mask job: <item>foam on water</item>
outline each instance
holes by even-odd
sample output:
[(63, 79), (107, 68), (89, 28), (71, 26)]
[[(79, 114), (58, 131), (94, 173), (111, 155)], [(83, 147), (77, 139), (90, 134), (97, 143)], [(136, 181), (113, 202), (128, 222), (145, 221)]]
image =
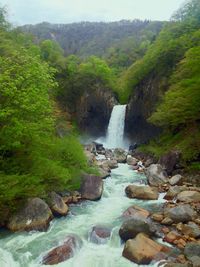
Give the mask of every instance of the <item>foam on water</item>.
[[(126, 198), (124, 190), (129, 183), (137, 183), (145, 181), (145, 176), (134, 171), (126, 164), (120, 164), (117, 169), (112, 170), (111, 177), (104, 181), (104, 192), (102, 198), (97, 202), (93, 202), (87, 201), (80, 204), (71, 206), (71, 214), (66, 217), (58, 219), (54, 219), (48, 231), (44, 232), (20, 233), (4, 235), (0, 240), (0, 267), (37, 267), (41, 266), (41, 260), (43, 255), (64, 240), (67, 235), (72, 234), (78, 235), (83, 241), (83, 245), (81, 249), (77, 251), (74, 257), (67, 261), (56, 265), (60, 267), (132, 267), (136, 265), (122, 257), (123, 245), (120, 240), (118, 232), (122, 222), (121, 214), (129, 207), (134, 204), (148, 208), (148, 205), (160, 203), (164, 202), (163, 196), (157, 201), (145, 201)], [(112, 229), (112, 233), (110, 238), (106, 244), (97, 245), (90, 242), (88, 236), (93, 226), (98, 225), (106, 226)], [(157, 266), (156, 263), (150, 266)]]

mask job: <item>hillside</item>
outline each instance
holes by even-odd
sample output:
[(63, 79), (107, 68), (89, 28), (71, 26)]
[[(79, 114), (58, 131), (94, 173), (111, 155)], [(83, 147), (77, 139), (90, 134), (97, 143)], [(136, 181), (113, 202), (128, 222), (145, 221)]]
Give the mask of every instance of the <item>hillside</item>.
[[(121, 20), (123, 21), (106, 23), (102, 22), (86, 22), (67, 24), (52, 24), (44, 22), (36, 25), (26, 25), (20, 28), (25, 32), (33, 34), (40, 41), (47, 39), (57, 41), (64, 50), (66, 56), (73, 54), (83, 58), (94, 55), (107, 58), (112, 64), (113, 60), (113, 56), (120, 58), (124, 65), (129, 65), (138, 57), (137, 53), (143, 55), (148, 44), (152, 42), (160, 31), (164, 22), (156, 21), (152, 22), (148, 21), (135, 20), (131, 21), (125, 20)], [(126, 57), (128, 53), (129, 57)], [(137, 51), (135, 51), (137, 47)]]

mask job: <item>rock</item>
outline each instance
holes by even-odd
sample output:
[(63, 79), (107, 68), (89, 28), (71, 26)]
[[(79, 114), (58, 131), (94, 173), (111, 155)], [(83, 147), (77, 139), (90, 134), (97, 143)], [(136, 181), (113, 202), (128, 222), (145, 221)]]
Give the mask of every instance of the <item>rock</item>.
[(146, 169), (145, 173), (147, 177), (148, 183), (152, 186), (159, 186), (164, 184), (168, 182), (168, 178), (166, 173), (163, 169), (161, 165), (157, 164), (152, 164)]
[(99, 176), (103, 179), (105, 179), (109, 177), (110, 176), (110, 172), (107, 171), (100, 167), (98, 170), (99, 172)]
[(77, 203), (81, 200), (81, 194), (77, 191), (71, 191), (73, 192), (69, 192), (65, 194), (66, 193), (58, 193), (61, 195), (64, 202), (64, 203), (68, 204)]
[(165, 234), (166, 234), (170, 232), (169, 228), (165, 227), (164, 227), (160, 230)]
[(89, 166), (93, 166), (95, 161), (96, 161), (95, 155), (91, 152), (87, 150), (84, 150), (85, 155), (87, 159), (87, 161), (89, 165)]
[(65, 240), (63, 244), (55, 248), (48, 252), (49, 253), (45, 256), (44, 257), (42, 261), (42, 264), (49, 265), (55, 265), (64, 261), (65, 261), (74, 256), (74, 254), (75, 250), (81, 247), (82, 243), (82, 241), (78, 238), (74, 236), (68, 236)]
[(116, 148), (114, 151), (114, 159), (119, 163), (126, 163), (127, 152), (124, 150), (120, 148)]
[(154, 163), (154, 159), (152, 158), (150, 158), (146, 160), (144, 164), (144, 167), (147, 168)]
[(139, 168), (139, 166), (137, 164), (136, 166), (132, 166), (132, 170), (138, 170)]
[(123, 217), (129, 218), (132, 217), (141, 217), (145, 219), (150, 215), (149, 211), (146, 210), (140, 207), (136, 206), (132, 206), (130, 207), (123, 213)]
[(72, 114), (74, 111), (76, 115), (76, 120), (78, 125), (81, 132), (85, 133), (89, 136), (101, 137), (106, 135), (108, 125), (113, 106), (117, 104), (117, 101), (114, 95), (114, 93), (110, 91), (99, 86), (93, 90), (87, 89), (83, 93), (81, 97), (78, 97), (76, 103), (71, 110)]
[(173, 222), (177, 223), (182, 222), (187, 222), (192, 220), (192, 218), (196, 216), (196, 212), (188, 205), (187, 204), (185, 205), (179, 205), (175, 207), (165, 210), (165, 216), (166, 216), (173, 220)]
[(155, 230), (152, 224), (146, 219), (139, 217), (135, 218), (135, 217), (124, 222), (120, 228), (119, 233), (120, 236), (122, 240), (126, 241), (129, 239), (133, 238), (139, 233), (144, 233), (150, 236), (152, 236), (155, 232)]
[(167, 233), (167, 236), (166, 234), (163, 240), (166, 242), (171, 243), (173, 244), (175, 240), (177, 240), (181, 238), (181, 234), (180, 236), (177, 232), (174, 231), (170, 231), (172, 232)]
[(163, 221), (163, 218), (164, 220), (163, 214), (162, 214), (156, 213), (158, 214), (153, 214), (151, 217), (154, 221), (159, 222)]
[(117, 160), (108, 160), (107, 163), (110, 169), (113, 169), (118, 168), (118, 164)]
[(188, 236), (196, 238), (200, 237), (200, 229), (198, 225), (193, 222), (189, 222), (188, 224), (182, 225), (182, 229), (181, 230), (184, 235), (188, 235)]
[(123, 256), (131, 261), (136, 263), (139, 264), (149, 264), (159, 253), (164, 252), (169, 252), (169, 249), (158, 243), (152, 240), (145, 235), (141, 233), (137, 235), (135, 239), (131, 239), (126, 242), (123, 252)]
[[(95, 147), (95, 151), (98, 153), (100, 153), (106, 149), (103, 147), (103, 144), (97, 142), (93, 142), (93, 143)], [(93, 151), (92, 150), (92, 152), (93, 152)]]
[(190, 258), (190, 260), (192, 263), (192, 267), (200, 267), (200, 257), (198, 256), (194, 256)]
[(184, 253), (187, 258), (188, 259), (190, 260), (191, 258), (196, 256), (199, 257), (200, 255), (200, 243), (194, 242), (190, 243), (187, 243), (184, 250)]
[(105, 227), (104, 227), (97, 226), (93, 227), (89, 238), (91, 242), (98, 244), (105, 244), (108, 240), (109, 239), (111, 234), (111, 230), (110, 229)]
[(69, 210), (68, 206), (66, 205), (61, 196), (55, 193), (56, 192), (51, 192), (49, 196), (49, 201), (48, 203), (51, 209), (53, 214), (55, 215), (53, 216), (63, 216), (67, 215), (67, 214)]
[(194, 202), (200, 202), (200, 193), (196, 191), (184, 191), (180, 193), (179, 193), (177, 197), (177, 200), (181, 202), (185, 202), (189, 203)]
[(173, 220), (171, 218), (168, 217), (164, 218), (161, 222), (161, 224), (166, 225), (172, 225), (173, 224)]
[(181, 191), (181, 187), (179, 186), (171, 186), (164, 197), (164, 199), (169, 200), (173, 200)]
[(178, 174), (169, 179), (169, 181), (170, 185), (175, 186), (173, 185), (177, 185), (181, 183), (183, 178), (181, 175)]
[(12, 231), (24, 231), (37, 230), (42, 231), (47, 229), (49, 225), (49, 223), (53, 217), (52, 213), (49, 207), (42, 199), (38, 198), (31, 198), (33, 199), (29, 199), (23, 208), (9, 219), (9, 221), (7, 225), (8, 229)]
[(126, 195), (130, 198), (134, 198), (148, 200), (157, 200), (159, 195), (157, 189), (149, 186), (142, 186), (130, 185), (125, 189)]
[(91, 200), (95, 201), (100, 199), (102, 195), (103, 191), (103, 181), (101, 177), (92, 175), (85, 175), (82, 182), (81, 189), (81, 194), (83, 199)]
[(180, 157), (180, 153), (177, 151), (170, 151), (170, 152), (162, 156), (159, 160), (159, 164), (166, 170), (168, 175), (170, 175), (174, 169), (175, 169), (177, 164), (179, 163)]
[(130, 165), (134, 166), (137, 165), (138, 160), (135, 158), (129, 155), (127, 157), (127, 164)]
[(106, 149), (105, 152), (105, 157), (108, 159), (113, 159), (114, 155), (111, 149)]

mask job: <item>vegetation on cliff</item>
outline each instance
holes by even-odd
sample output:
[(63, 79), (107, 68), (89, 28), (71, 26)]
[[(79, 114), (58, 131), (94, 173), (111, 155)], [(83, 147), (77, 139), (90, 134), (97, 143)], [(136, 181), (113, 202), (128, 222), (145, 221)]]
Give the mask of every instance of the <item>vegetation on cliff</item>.
[(134, 90), (142, 90), (141, 84), (145, 79), (148, 83), (148, 77), (156, 77), (158, 81), (156, 93), (160, 101), (154, 104), (154, 111), (149, 118), (149, 122), (155, 124), (163, 129), (163, 133), (160, 139), (150, 143), (145, 149), (154, 153), (158, 156), (172, 149), (176, 149), (182, 152), (182, 158), (187, 161), (195, 160), (199, 158), (200, 146), (199, 140), (200, 136), (200, 127), (199, 123), (200, 113), (199, 105), (200, 95), (200, 79), (199, 81), (200, 66), (199, 62), (200, 56), (200, 33), (199, 29), (200, 25), (200, 4), (198, 0), (192, 0), (175, 13), (172, 21), (167, 24), (160, 33), (154, 44), (152, 44), (143, 58), (132, 65), (122, 77), (122, 89), (119, 91), (122, 103), (128, 101), (129, 97), (134, 94)]

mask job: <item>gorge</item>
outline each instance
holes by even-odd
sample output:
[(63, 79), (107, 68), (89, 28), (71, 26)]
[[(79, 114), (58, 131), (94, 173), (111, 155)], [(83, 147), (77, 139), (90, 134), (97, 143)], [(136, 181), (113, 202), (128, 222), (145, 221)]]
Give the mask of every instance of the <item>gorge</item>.
[[(0, 218), (0, 267), (37, 267), (41, 266), (98, 267), (158, 266), (173, 267), (199, 267), (200, 256), (200, 84), (200, 0), (187, 0), (167, 21), (131, 20), (124, 20), (113, 22), (82, 22), (67, 24), (42, 23), (17, 27), (9, 23), (6, 8), (0, 6)], [(51, 9), (53, 15), (55, 10)]]

